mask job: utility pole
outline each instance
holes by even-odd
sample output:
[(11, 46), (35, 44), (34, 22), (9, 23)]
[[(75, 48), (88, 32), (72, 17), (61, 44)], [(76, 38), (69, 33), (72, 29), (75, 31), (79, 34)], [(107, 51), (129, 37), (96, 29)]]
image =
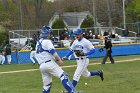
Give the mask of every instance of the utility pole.
[(22, 9), (22, 4), (21, 0), (20, 1), (20, 29), (23, 30), (23, 22)]
[(93, 11), (94, 23), (94, 27), (96, 27), (96, 14), (95, 9), (96, 11), (95, 6), (95, 0), (93, 0)]
[(123, 0), (123, 19), (124, 29), (126, 29), (126, 22), (125, 9), (125, 0)]
[(111, 1), (107, 0), (107, 9), (108, 19), (109, 23), (108, 24), (109, 27), (112, 27), (112, 23), (111, 12), (110, 6), (110, 2)]
[(98, 33), (97, 26), (96, 14), (95, 1), (96, 0), (92, 0), (93, 2), (93, 14), (94, 24), (94, 28), (95, 34), (100, 34), (102, 32), (99, 31)]

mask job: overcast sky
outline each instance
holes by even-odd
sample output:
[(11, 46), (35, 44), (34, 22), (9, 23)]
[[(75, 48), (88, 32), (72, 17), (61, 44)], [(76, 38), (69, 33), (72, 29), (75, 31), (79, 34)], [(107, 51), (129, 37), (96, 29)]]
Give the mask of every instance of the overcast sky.
[(47, 0), (53, 2), (55, 0)]

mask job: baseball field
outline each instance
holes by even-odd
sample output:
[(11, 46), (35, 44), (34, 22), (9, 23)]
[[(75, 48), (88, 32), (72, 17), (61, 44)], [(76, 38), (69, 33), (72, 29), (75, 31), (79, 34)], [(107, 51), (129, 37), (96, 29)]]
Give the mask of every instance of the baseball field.
[[(88, 77), (90, 78), (81, 77), (81, 78), (76, 88), (78, 90), (83, 92), (81, 93), (140, 93), (140, 55), (133, 55), (129, 56), (120, 56), (114, 57), (114, 58), (116, 62), (117, 63), (113, 64), (108, 63), (104, 65), (98, 64), (101, 62), (102, 58), (98, 58), (90, 59), (90, 64), (88, 67), (89, 71), (97, 71), (102, 69), (104, 72), (104, 76), (105, 80), (102, 82), (99, 77), (95, 76), (96, 77)], [(42, 93), (42, 82), (41, 75), (38, 69), (38, 64), (37, 64), (34, 66), (31, 65), (33, 64), (14, 64), (10, 65), (0, 65), (0, 93)], [(69, 75), (71, 81), (74, 72), (76, 68), (76, 63), (73, 59), (72, 61), (65, 61), (64, 65), (62, 67)], [(60, 82), (60, 80), (54, 77), (53, 78), (53, 83), (51, 93), (61, 93), (61, 90), (63, 90), (63, 88)]]

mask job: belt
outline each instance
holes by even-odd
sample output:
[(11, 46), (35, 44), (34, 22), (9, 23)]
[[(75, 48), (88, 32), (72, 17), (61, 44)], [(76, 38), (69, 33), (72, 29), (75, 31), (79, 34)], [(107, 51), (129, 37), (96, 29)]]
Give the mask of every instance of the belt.
[(81, 57), (79, 58), (74, 58), (77, 60), (82, 60), (86, 58), (89, 58), (87, 57)]
[(50, 60), (40, 63), (40, 65), (43, 63), (47, 63), (51, 61), (52, 60)]
[(46, 63), (52, 61), (50, 60), (46, 61), (44, 62)]

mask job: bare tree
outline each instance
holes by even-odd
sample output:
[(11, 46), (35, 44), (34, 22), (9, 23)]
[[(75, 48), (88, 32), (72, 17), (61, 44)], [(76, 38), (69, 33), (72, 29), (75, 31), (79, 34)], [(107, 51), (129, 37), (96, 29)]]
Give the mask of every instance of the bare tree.
[(35, 0), (35, 7), (36, 19), (35, 18), (36, 22), (36, 26), (39, 27), (40, 27), (41, 23), (40, 24), (41, 15), (40, 17), (41, 13), (42, 1), (43, 0)]

